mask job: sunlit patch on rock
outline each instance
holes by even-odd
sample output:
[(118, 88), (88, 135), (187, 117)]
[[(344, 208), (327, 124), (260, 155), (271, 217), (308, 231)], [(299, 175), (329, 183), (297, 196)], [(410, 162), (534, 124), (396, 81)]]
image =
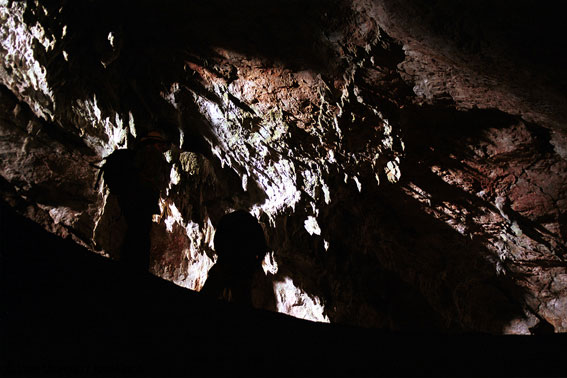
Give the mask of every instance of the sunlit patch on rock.
[(282, 281), (278, 281), (274, 282), (274, 290), (276, 294), (277, 306), (278, 311), (292, 316), (308, 320), (330, 323), (329, 317), (324, 314), (324, 307), (318, 297), (312, 296), (304, 292), (299, 288), (295, 286), (292, 279), (286, 276)]

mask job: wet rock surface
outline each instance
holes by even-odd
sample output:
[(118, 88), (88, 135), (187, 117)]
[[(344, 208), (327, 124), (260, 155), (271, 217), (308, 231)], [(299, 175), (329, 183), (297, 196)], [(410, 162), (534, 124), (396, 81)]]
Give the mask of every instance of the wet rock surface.
[[(567, 331), (566, 228), (567, 215), (566, 104), (561, 53), (518, 48), (515, 30), (530, 48), (555, 28), (553, 16), (547, 28), (519, 28), (531, 9), (524, 4), (514, 12), (500, 4), (491, 12), (483, 13), (488, 2), (476, 2), (468, 16), (460, 15), (453, 2), (357, 1), (273, 2), (269, 5), (247, 0), (236, 4), (219, 0), (196, 5), (173, 1), (156, 9), (154, 2), (144, 1), (135, 7), (116, 2), (62, 3), (4, 2), (1, 6), (0, 80), (1, 186), (3, 199), (18, 211), (61, 237), (69, 237), (94, 252), (119, 260), (128, 226), (116, 195), (111, 192), (99, 168), (115, 149), (132, 149), (147, 132), (158, 130), (172, 143), (166, 157), (169, 182), (162, 191), (150, 231), (150, 271), (179, 285), (199, 291), (216, 259), (212, 235), (222, 215), (239, 208), (249, 210), (261, 223), (272, 251), (265, 265), (279, 301), (278, 310), (309, 319), (397, 330), (475, 331), (522, 334)], [(508, 15), (500, 26), (497, 15)]]

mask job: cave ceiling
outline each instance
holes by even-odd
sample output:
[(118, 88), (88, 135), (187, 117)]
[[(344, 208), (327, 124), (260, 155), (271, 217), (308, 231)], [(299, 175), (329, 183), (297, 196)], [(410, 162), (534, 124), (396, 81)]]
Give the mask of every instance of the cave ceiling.
[(50, 231), (109, 258), (117, 259), (127, 226), (118, 201), (99, 174), (105, 158), (118, 149), (129, 149), (148, 132), (157, 130), (172, 144), (164, 155), (168, 163), (167, 186), (162, 190), (151, 228), (150, 272), (192, 290), (200, 290), (216, 257), (212, 241), (216, 224), (225, 213), (237, 209), (249, 210), (262, 224), (271, 251), (266, 262), (281, 312), (307, 319), (398, 330), (441, 330), (523, 334), (567, 331), (567, 77), (561, 21), (555, 8), (531, 2), (369, 0), (156, 2), (76, 1), (5, 1), (0, 1), (0, 185), (3, 201)]

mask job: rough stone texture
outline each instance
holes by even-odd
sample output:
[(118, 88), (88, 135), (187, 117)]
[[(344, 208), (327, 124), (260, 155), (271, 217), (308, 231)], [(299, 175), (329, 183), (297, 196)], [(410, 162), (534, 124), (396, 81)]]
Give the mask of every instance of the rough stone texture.
[(556, 39), (546, 40), (538, 56), (518, 47), (518, 40), (534, 48), (555, 26), (520, 28), (531, 8), (523, 3), (517, 10), (501, 2), (486, 14), (487, 1), (466, 5), (445, 1), (428, 2), (343, 0), (327, 1), (224, 2), (220, 0), (197, 4), (171, 1), (157, 9), (152, 1), (141, 1), (135, 8), (116, 2), (65, 3), (1, 2), (0, 44), (2, 195), (16, 209), (53, 232), (71, 238), (97, 252), (116, 259), (127, 227), (117, 200), (97, 177), (104, 158), (157, 126), (174, 144), (165, 155), (171, 168), (169, 188), (163, 190), (151, 234), (151, 269), (154, 274), (199, 291), (216, 257), (211, 243), (215, 225), (223, 214), (235, 208), (247, 208), (261, 221), (273, 252), (264, 264), (273, 280), (279, 311), (310, 319), (401, 330), (476, 331), (523, 334), (567, 330), (567, 281), (565, 255), (567, 248), (567, 150), (564, 57), (545, 51)]
[(422, 102), (430, 103), (449, 98), (453, 100), (457, 107), (466, 109), (483, 108), (488, 109), (495, 108), (547, 127), (565, 130), (567, 118), (565, 91), (567, 77), (563, 68), (567, 62), (565, 41), (560, 38), (562, 25), (561, 16), (553, 3), (545, 4), (529, 1), (500, 1), (496, 3), (486, 0), (470, 2), (464, 1), (436, 0), (432, 1), (385, 0), (367, 2), (365, 6), (371, 8), (379, 24), (393, 37), (403, 43), (406, 58), (400, 68), (414, 84), (413, 90)]

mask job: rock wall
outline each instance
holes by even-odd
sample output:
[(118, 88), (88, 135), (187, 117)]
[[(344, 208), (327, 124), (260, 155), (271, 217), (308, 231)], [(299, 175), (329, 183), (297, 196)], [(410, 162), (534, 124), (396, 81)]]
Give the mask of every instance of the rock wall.
[[(503, 7), (484, 13), (488, 3), (480, 2), (464, 17), (454, 3), (344, 0), (322, 1), (228, 2), (217, 0), (199, 4), (139, 2), (136, 7), (120, 2), (0, 2), (1, 32), (1, 185), (4, 201), (61, 237), (69, 237), (95, 252), (117, 259), (127, 226), (117, 199), (99, 175), (104, 159), (117, 149), (128, 148), (151, 130), (159, 130), (172, 144), (165, 154), (170, 170), (168, 187), (162, 191), (151, 232), (151, 272), (183, 286), (199, 291), (216, 259), (212, 241), (215, 226), (224, 213), (242, 207), (259, 218), (272, 251), (264, 266), (273, 283), (279, 311), (308, 319), (401, 330), (479, 331), (497, 333), (565, 332), (567, 328), (567, 250), (566, 153), (564, 75), (557, 61), (515, 50), (510, 35), (520, 23), (528, 14), (526, 5), (515, 11)], [(505, 29), (493, 20), (505, 14)]]

